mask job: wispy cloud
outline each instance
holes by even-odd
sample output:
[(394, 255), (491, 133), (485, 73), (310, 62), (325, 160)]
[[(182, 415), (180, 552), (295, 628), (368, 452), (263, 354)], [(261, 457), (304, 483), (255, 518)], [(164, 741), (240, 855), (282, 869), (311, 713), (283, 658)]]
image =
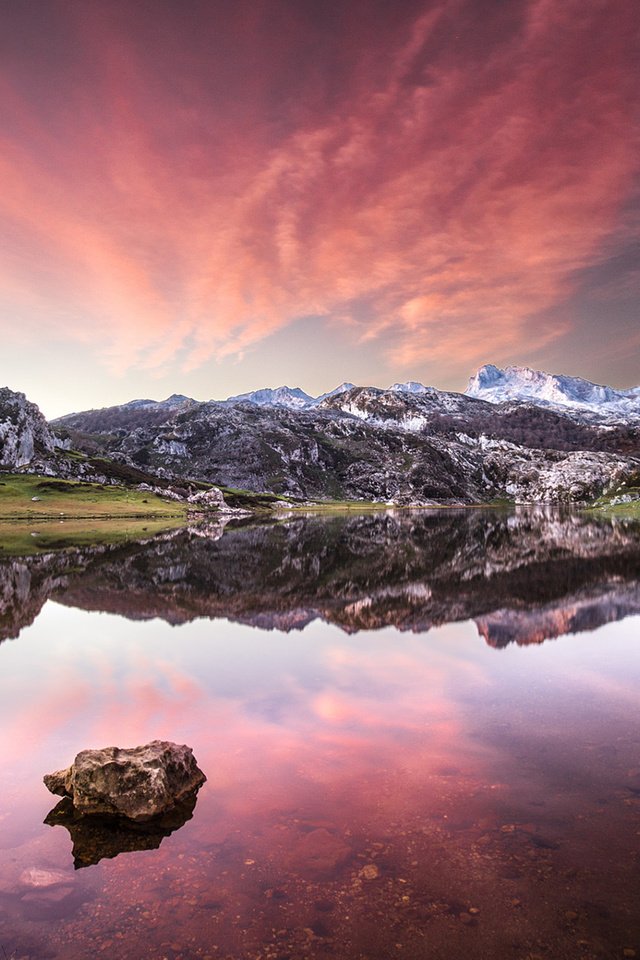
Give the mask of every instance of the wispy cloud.
[[(75, 26), (84, 54), (69, 73), (69, 99), (52, 118), (39, 108), (21, 78), (7, 69), (0, 85), (7, 132), (2, 145), (0, 212), (7, 244), (0, 269), (0, 296), (23, 338), (30, 322), (58, 337), (97, 344), (111, 368), (162, 367), (187, 351), (187, 365), (236, 354), (302, 316), (341, 317), (364, 340), (380, 338), (400, 367), (424, 358), (470, 364), (486, 358), (489, 340), (493, 360), (515, 353), (524, 339), (535, 350), (567, 331), (570, 321), (553, 309), (571, 295), (576, 273), (597, 262), (604, 244), (612, 241), (637, 168), (637, 143), (631, 135), (633, 89), (632, 2), (593, 4), (531, 0), (523, 5), (521, 19), (493, 35), (486, 49), (469, 49), (469, 3), (446, 0), (387, 35), (368, 36), (362, 49), (345, 37), (341, 70), (348, 52), (354, 62), (341, 94), (322, 101), (303, 77), (298, 97), (261, 99), (256, 91), (276, 85), (265, 54), (246, 82), (250, 93), (237, 105), (201, 54), (172, 78), (157, 49), (146, 53), (144, 27), (128, 36), (122, 24), (97, 12)], [(253, 50), (270, 50), (277, 38), (262, 39), (263, 21), (242, 25), (252, 40), (231, 73), (234, 90)], [(77, 81), (89, 60), (93, 65), (86, 87)]]

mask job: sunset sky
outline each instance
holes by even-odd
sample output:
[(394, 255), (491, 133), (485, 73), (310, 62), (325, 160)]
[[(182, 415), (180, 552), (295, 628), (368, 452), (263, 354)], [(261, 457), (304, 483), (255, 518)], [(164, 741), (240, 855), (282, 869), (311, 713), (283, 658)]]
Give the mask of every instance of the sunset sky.
[(519, 363), (627, 387), (640, 383), (638, 143), (637, 128), (638, 0), (77, 0), (8, 1), (0, 11), (0, 271), (1, 385), (24, 391), (50, 416), (145, 396), (160, 399), (176, 391), (205, 400), (283, 382), (318, 394), (345, 380), (382, 386), (409, 377), (443, 388), (464, 389), (468, 377), (483, 362)]

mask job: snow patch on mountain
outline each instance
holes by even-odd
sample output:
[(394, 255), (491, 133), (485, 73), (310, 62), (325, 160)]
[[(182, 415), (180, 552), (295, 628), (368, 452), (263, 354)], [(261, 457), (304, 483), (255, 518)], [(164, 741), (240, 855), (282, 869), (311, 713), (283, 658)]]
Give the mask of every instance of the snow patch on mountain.
[(309, 407), (315, 399), (298, 387), (292, 388), (285, 386), (274, 388), (265, 388), (227, 398), (227, 403), (241, 403), (246, 402), (265, 407), (284, 407), (290, 409), (301, 409)]
[(545, 406), (591, 412), (607, 416), (640, 417), (640, 387), (634, 387), (627, 390), (617, 390), (609, 386), (597, 384), (581, 378), (562, 375), (554, 375), (520, 366), (497, 367), (487, 363), (470, 379), (465, 395), (494, 403), (502, 403), (510, 401), (526, 401)]
[(350, 382), (343, 382), (337, 387), (317, 397), (313, 402), (314, 406), (319, 404), (324, 400), (347, 392), (353, 389), (356, 389), (356, 385)]
[(388, 388), (391, 392), (407, 393), (417, 395), (427, 393), (432, 389), (417, 381), (406, 381), (408, 382), (395, 383)]

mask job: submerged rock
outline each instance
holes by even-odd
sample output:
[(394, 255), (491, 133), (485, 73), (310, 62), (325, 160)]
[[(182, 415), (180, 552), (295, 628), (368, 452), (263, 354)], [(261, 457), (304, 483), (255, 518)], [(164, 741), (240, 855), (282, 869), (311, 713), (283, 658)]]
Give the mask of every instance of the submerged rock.
[(145, 745), (126, 749), (111, 747), (80, 752), (71, 767), (45, 776), (44, 783), (52, 793), (70, 798), (77, 814), (119, 816), (137, 822), (144, 822), (172, 810), (183, 800), (196, 792), (206, 779), (196, 762), (190, 747), (164, 741), (153, 741)]
[(343, 839), (331, 833), (326, 828), (318, 828), (305, 835), (294, 844), (289, 854), (288, 861), (290, 869), (308, 879), (314, 880), (329, 879), (351, 858), (353, 851)]
[(18, 884), (19, 888), (34, 889), (46, 889), (61, 885), (67, 885), (71, 882), (71, 878), (68, 873), (57, 870), (34, 867), (23, 870), (19, 877)]

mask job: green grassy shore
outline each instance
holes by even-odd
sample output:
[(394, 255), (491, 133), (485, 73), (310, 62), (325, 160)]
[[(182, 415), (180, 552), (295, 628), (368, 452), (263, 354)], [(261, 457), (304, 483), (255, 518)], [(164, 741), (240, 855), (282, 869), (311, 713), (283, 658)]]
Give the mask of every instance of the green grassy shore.
[[(190, 509), (187, 504), (128, 486), (114, 486), (25, 474), (0, 474), (0, 556), (36, 554), (48, 549), (59, 549), (140, 539), (184, 525), (189, 517)], [(316, 514), (383, 511), (389, 509), (388, 503), (353, 501), (300, 502), (272, 494), (264, 494), (222, 487), (228, 506), (250, 510), (256, 518), (267, 515), (278, 518), (277, 507)], [(585, 510), (589, 515), (613, 518), (640, 520), (640, 500), (613, 505), (603, 497)], [(506, 507), (504, 501), (479, 506)]]
[(613, 504), (606, 502), (595, 504), (588, 509), (588, 513), (593, 516), (599, 516), (609, 518), (640, 520), (640, 501), (625, 502), (627, 503)]
[(1, 474), (0, 479), (0, 556), (31, 555), (50, 550), (121, 542), (142, 539), (184, 524), (188, 511), (184, 504), (162, 498), (154, 494), (129, 488), (63, 480), (35, 475)]
[(186, 506), (182, 503), (162, 498), (153, 493), (120, 486), (113, 486), (32, 475), (4, 474), (0, 476), (0, 519), (18, 521), (44, 519), (69, 519), (186, 518)]
[[(607, 518), (614, 518), (636, 520), (640, 520), (640, 476), (637, 472), (629, 482), (619, 485), (616, 490), (594, 501), (587, 510), (592, 516), (599, 516)], [(623, 496), (630, 496), (630, 500), (619, 503), (611, 502)]]

